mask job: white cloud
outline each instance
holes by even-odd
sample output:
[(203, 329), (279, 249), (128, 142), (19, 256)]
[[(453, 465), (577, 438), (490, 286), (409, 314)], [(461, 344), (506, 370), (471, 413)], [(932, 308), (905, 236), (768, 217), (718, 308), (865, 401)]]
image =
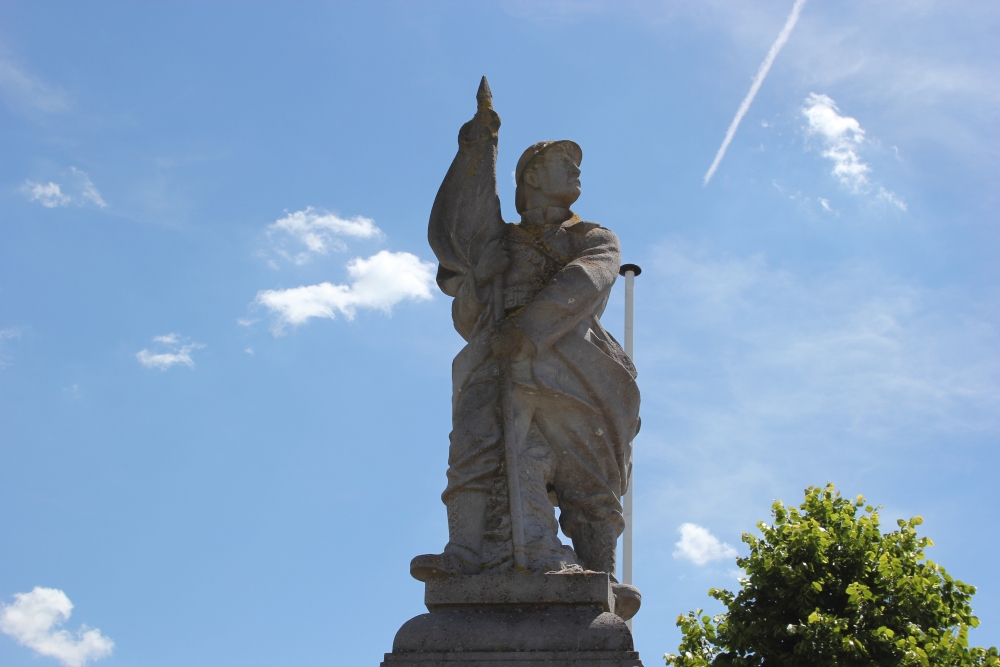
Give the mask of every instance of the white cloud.
[[(868, 193), (871, 189), (870, 175), (871, 167), (860, 158), (859, 149), (865, 141), (865, 131), (855, 118), (841, 115), (835, 103), (829, 96), (823, 94), (809, 93), (802, 111), (807, 120), (809, 133), (821, 136), (825, 146), (822, 155), (833, 162), (832, 174), (855, 194)], [(908, 211), (906, 203), (894, 193), (879, 185), (876, 200), (888, 203), (904, 212)]]
[(281, 335), (285, 325), (298, 326), (313, 317), (334, 318), (338, 312), (349, 320), (354, 318), (358, 308), (377, 309), (389, 313), (394, 305), (406, 299), (425, 300), (432, 298), (435, 265), (421, 260), (413, 254), (383, 250), (367, 259), (355, 258), (346, 266), (351, 280), (351, 285), (324, 283), (282, 290), (267, 290), (257, 293), (256, 302), (269, 308), (276, 318), (271, 331), (276, 335)]
[(58, 89), (48, 85), (36, 78), (25, 73), (8, 61), (0, 60), (0, 92), (7, 102), (13, 106), (47, 112), (58, 112), (67, 110), (69, 105), (64, 93)]
[(680, 526), (681, 539), (676, 544), (676, 549), (673, 553), (674, 558), (688, 560), (696, 565), (701, 566), (713, 561), (734, 558), (738, 555), (736, 549), (730, 545), (722, 542), (714, 536), (705, 528), (693, 523), (685, 523)]
[(38, 202), (43, 206), (47, 208), (53, 208), (61, 206), (67, 206), (72, 201), (71, 197), (63, 193), (59, 184), (52, 182), (45, 184), (38, 183), (28, 180), (21, 186), (21, 192), (31, 200), (29, 201)]
[(42, 184), (27, 179), (19, 190), (31, 201), (36, 202), (47, 208), (53, 208), (72, 205), (82, 206), (89, 203), (104, 209), (108, 206), (87, 173), (71, 165), (69, 177), (72, 182), (64, 193), (62, 185), (52, 181)]
[(29, 593), (15, 593), (15, 603), (0, 607), (0, 631), (12, 637), (19, 643), (44, 656), (55, 658), (67, 667), (83, 667), (87, 662), (108, 656), (113, 652), (114, 642), (102, 634), (99, 629), (89, 629), (85, 624), (75, 633), (57, 628), (69, 619), (74, 606), (64, 592), (58, 589), (36, 587)]
[(183, 343), (179, 334), (171, 333), (165, 335), (153, 337), (153, 341), (165, 347), (165, 351), (152, 352), (145, 348), (134, 355), (142, 365), (148, 368), (156, 368), (162, 371), (176, 365), (184, 365), (194, 369), (195, 363), (191, 356), (193, 350), (205, 347), (202, 343)]
[(823, 198), (819, 198), (818, 202), (819, 201), (823, 209), (828, 212), (832, 212), (832, 208), (831, 208), (829, 200)]
[(340, 217), (332, 213), (318, 211), (308, 206), (305, 210), (294, 212), (268, 226), (268, 237), (280, 232), (305, 246), (307, 250), (293, 254), (288, 252), (280, 241), (276, 249), (278, 253), (296, 264), (303, 264), (309, 260), (311, 254), (327, 254), (330, 250), (339, 251), (347, 251), (347, 245), (338, 237), (343, 236), (361, 239), (380, 239), (384, 235), (371, 219), (359, 215), (348, 219)]
[(839, 115), (839, 110), (833, 100), (827, 95), (810, 93), (802, 112), (807, 118), (809, 131), (822, 137), (826, 146), (822, 155), (834, 162), (833, 173), (846, 186), (856, 193), (865, 191), (869, 184), (868, 175), (871, 168), (862, 161), (858, 153), (858, 147), (865, 141), (865, 133), (856, 119)]

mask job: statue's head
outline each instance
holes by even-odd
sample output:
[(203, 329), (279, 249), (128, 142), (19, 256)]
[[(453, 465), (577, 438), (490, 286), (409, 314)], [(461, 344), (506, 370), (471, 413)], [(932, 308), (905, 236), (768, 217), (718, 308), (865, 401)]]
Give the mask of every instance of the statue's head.
[(568, 208), (579, 198), (581, 190), (579, 177), (582, 158), (582, 150), (575, 142), (567, 140), (543, 141), (532, 145), (523, 153), (517, 164), (515, 172), (516, 189), (515, 198), (515, 206), (518, 213), (542, 206), (552, 206)]

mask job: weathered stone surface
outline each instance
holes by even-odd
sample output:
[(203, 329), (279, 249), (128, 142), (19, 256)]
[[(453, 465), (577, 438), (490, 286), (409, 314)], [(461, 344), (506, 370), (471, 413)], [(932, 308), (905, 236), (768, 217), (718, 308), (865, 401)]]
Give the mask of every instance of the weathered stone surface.
[[(454, 326), (468, 343), (453, 362), (453, 414), (447, 487), (442, 496), (448, 510), (449, 540), (443, 553), (416, 557), (410, 571), (421, 581), (443, 574), (490, 574), (518, 569), (541, 573), (576, 564), (588, 570), (614, 573), (616, 542), (624, 527), (620, 499), (627, 487), (632, 461), (631, 442), (638, 429), (639, 394), (634, 366), (600, 320), (620, 268), (620, 245), (616, 234), (596, 223), (584, 221), (570, 209), (580, 195), (581, 147), (569, 140), (537, 142), (524, 151), (515, 169), (517, 223), (503, 222), (496, 184), (496, 160), (500, 122), (485, 79), (479, 91), (477, 114), (459, 131), (459, 150), (437, 193), (429, 221), (428, 240), (439, 261), (438, 286), (453, 299)], [(561, 544), (559, 529), (572, 540), (572, 546)]]
[(605, 573), (537, 574), (522, 572), (505, 574), (444, 577), (427, 581), (425, 588), (425, 601), (429, 612), (410, 619), (396, 634), (392, 654), (386, 654), (384, 667), (447, 665), (451, 667), (489, 665), (549, 665), (553, 667), (591, 665), (632, 667), (641, 665), (634, 649), (631, 633), (623, 619), (614, 614), (614, 599), (609, 575)]
[[(570, 208), (579, 197), (582, 150), (572, 141), (543, 141), (530, 146), (515, 168), (517, 223), (503, 222), (495, 177), (500, 120), (484, 77), (477, 98), (477, 114), (459, 131), (459, 149), (437, 194), (428, 225), (428, 240), (439, 262), (437, 285), (451, 297), (454, 326), (467, 343), (453, 362), (453, 427), (450, 437), (448, 483), (442, 497), (448, 512), (449, 541), (442, 553), (419, 555), (410, 562), (411, 576), (425, 583), (426, 612), (410, 620), (399, 629), (383, 667), (641, 667), (626, 620), (639, 609), (639, 590), (614, 582), (616, 542), (624, 527), (620, 498), (626, 491), (632, 464), (631, 442), (638, 430), (639, 395), (634, 365), (600, 320), (620, 268), (618, 236), (596, 223), (583, 221)], [(573, 544), (564, 546), (559, 537), (560, 528)]]
[(634, 648), (630, 632), (622, 619), (595, 606), (570, 608), (563, 606), (541, 610), (525, 608), (477, 609), (428, 613), (413, 618), (403, 625), (397, 633), (393, 645), (393, 653), (422, 652), (506, 651), (628, 651)]
[(506, 573), (489, 576), (456, 576), (429, 580), (425, 586), (425, 604), (430, 611), (443, 611), (454, 607), (512, 605), (595, 605), (607, 612), (614, 612), (614, 600), (608, 573), (541, 574), (525, 573)]
[(633, 651), (612, 652), (604, 651), (591, 652), (587, 651), (540, 651), (529, 654), (519, 653), (497, 652), (433, 653), (399, 655), (386, 654), (382, 667), (643, 667), (637, 653)]

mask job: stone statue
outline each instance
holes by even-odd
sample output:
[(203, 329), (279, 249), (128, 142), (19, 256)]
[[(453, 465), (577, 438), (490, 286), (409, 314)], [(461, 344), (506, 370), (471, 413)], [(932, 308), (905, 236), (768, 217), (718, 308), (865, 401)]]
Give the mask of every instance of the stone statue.
[[(442, 554), (415, 557), (410, 572), (421, 581), (437, 574), (485, 574), (519, 568), (542, 573), (574, 567), (614, 574), (616, 544), (624, 526), (621, 503), (631, 468), (631, 442), (638, 429), (639, 396), (634, 365), (599, 321), (619, 271), (620, 251), (617, 235), (598, 224), (581, 220), (570, 208), (580, 195), (581, 148), (572, 141), (543, 141), (530, 146), (517, 162), (515, 203), (520, 223), (502, 222), (495, 173), (499, 122), (485, 78), (478, 94), (479, 112), (460, 132), (459, 151), (438, 192), (430, 218), (429, 241), (439, 261), (438, 286), (452, 298), (454, 326), (468, 343), (453, 363), (453, 415), (447, 487), (442, 497), (448, 511), (450, 541)], [(554, 506), (559, 508), (559, 525), (574, 547), (563, 546), (558, 537)]]
[[(543, 141), (528, 148), (516, 163), (516, 208), (522, 219), (516, 225), (503, 222), (495, 180), (499, 122), (485, 76), (477, 93), (478, 113), (459, 131), (459, 150), (436, 196), (429, 221), (429, 242), (439, 261), (438, 286), (451, 297), (454, 326), (468, 343), (453, 361), (453, 429), (450, 436), (448, 483), (442, 497), (448, 512), (449, 542), (442, 553), (418, 556), (410, 564), (411, 575), (424, 583), (428, 613), (409, 619), (398, 632), (382, 667), (489, 667), (520, 664), (551, 667), (642, 667), (626, 622), (639, 609), (639, 591), (614, 579), (616, 543), (624, 527), (620, 499), (626, 489), (632, 463), (631, 441), (639, 429), (639, 396), (632, 362), (599, 321), (619, 271), (620, 251), (617, 235), (595, 223), (583, 221), (569, 209), (580, 195), (581, 148), (572, 141)], [(572, 541), (572, 548), (559, 542), (558, 525)]]

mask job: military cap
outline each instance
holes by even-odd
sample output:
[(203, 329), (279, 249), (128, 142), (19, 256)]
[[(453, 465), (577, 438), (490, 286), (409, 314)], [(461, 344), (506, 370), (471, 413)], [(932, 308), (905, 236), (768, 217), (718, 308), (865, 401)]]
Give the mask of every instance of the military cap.
[(515, 182), (516, 186), (515, 197), (515, 208), (519, 213), (524, 211), (524, 195), (522, 191), (522, 176), (529, 164), (537, 157), (552, 149), (562, 149), (571, 157), (578, 167), (582, 160), (582, 150), (579, 145), (570, 140), (558, 140), (556, 141), (544, 141), (536, 143), (527, 148), (518, 161), (515, 171)]

